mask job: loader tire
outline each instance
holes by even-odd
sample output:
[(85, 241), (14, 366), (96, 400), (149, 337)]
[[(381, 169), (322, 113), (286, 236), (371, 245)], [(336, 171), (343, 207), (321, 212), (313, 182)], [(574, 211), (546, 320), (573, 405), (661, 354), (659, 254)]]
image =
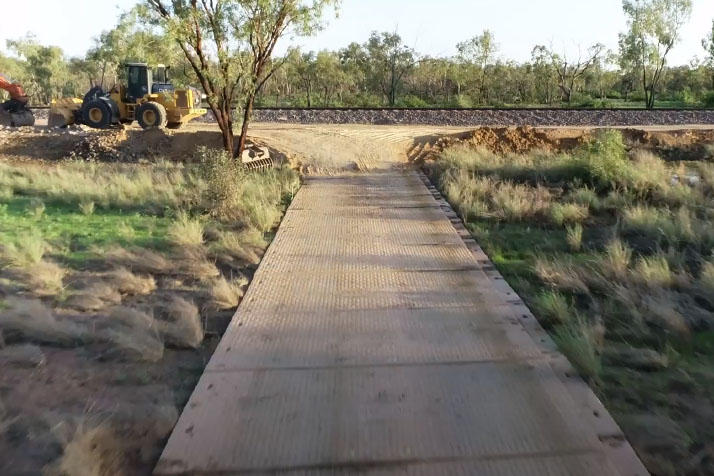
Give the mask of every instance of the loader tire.
[(86, 103), (83, 109), (83, 123), (93, 128), (100, 129), (105, 129), (110, 127), (112, 122), (112, 112), (110, 106), (104, 101), (100, 99), (93, 99)]
[(165, 128), (167, 124), (167, 114), (164, 106), (155, 102), (146, 102), (137, 109), (136, 115), (138, 122), (142, 129)]

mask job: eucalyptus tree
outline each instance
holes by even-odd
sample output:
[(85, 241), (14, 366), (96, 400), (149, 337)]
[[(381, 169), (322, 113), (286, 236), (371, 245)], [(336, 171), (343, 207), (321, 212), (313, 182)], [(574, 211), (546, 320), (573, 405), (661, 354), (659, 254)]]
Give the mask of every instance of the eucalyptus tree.
[[(209, 106), (221, 130), (225, 149), (236, 156), (240, 156), (245, 148), (248, 130), (257, 94), (282, 64), (283, 60), (273, 61), (273, 55), (278, 42), (287, 35), (303, 36), (312, 34), (322, 27), (322, 18), (325, 8), (338, 4), (336, 0), (146, 0), (154, 22), (162, 27), (178, 44), (190, 65), (206, 95)], [(242, 124), (238, 144), (235, 145), (233, 108), (237, 100), (242, 100)]]
[(494, 34), (489, 30), (484, 30), (483, 33), (457, 45), (460, 60), (466, 65), (477, 69), (479, 78), (478, 83), (478, 104), (488, 100), (488, 68), (493, 64), (500, 46), (496, 43)]
[(681, 38), (681, 30), (690, 18), (692, 10), (692, 0), (623, 0), (623, 10), (627, 18), (628, 31), (620, 35), (620, 42), (621, 63), (630, 65), (638, 71), (643, 89), (647, 108), (654, 109), (656, 94), (666, 67), (668, 55)]

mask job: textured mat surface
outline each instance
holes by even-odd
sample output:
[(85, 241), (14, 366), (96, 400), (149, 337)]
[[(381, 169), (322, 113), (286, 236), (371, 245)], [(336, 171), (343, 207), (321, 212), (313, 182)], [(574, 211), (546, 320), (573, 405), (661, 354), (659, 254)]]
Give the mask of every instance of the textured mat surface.
[(239, 309), (180, 418), (157, 467), (155, 475), (326, 474), (619, 475), (604, 451), (602, 443), (551, 367), (546, 356), (496, 295), (488, 278), (416, 173), (392, 173), (358, 176), (309, 179), (292, 204)]

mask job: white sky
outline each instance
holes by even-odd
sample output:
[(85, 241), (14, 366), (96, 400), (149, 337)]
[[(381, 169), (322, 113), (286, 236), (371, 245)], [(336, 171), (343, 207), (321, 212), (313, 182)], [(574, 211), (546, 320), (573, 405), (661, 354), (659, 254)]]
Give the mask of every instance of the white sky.
[[(454, 55), (456, 44), (489, 28), (493, 31), (500, 46), (500, 57), (522, 61), (528, 60), (535, 44), (553, 45), (557, 50), (575, 54), (578, 46), (601, 42), (616, 51), (618, 34), (625, 29), (625, 20), (621, 8), (621, 0), (343, 0), (339, 19), (330, 18), (329, 26), (313, 38), (285, 39), (280, 46), (281, 53), (290, 45), (298, 44), (308, 49), (338, 49), (353, 41), (364, 42), (372, 31), (398, 31), (406, 43), (422, 53), (438, 56)], [(120, 12), (136, 4), (138, 0), (22, 0), (20, 4), (24, 13), (14, 18), (9, 18), (16, 8), (0, 13), (3, 20), (0, 29), (0, 48), (5, 48), (5, 39), (23, 37), (28, 32), (34, 32), (42, 43), (61, 46), (68, 55), (82, 56), (99, 32), (111, 28)], [(700, 40), (710, 31), (714, 14), (714, 0), (693, 0), (694, 8), (692, 19), (683, 32), (684, 39), (671, 54), (670, 64), (686, 64), (695, 56), (703, 56)], [(1, 5), (13, 0), (0, 0)]]

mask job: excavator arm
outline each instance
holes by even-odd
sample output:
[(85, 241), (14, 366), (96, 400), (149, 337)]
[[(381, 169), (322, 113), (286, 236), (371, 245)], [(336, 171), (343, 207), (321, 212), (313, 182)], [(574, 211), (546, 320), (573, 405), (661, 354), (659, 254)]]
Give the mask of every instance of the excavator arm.
[(0, 89), (7, 91), (10, 95), (11, 99), (0, 104), (0, 126), (7, 126), (14, 127), (35, 125), (35, 118), (31, 111), (27, 108), (28, 98), (21, 85), (10, 82), (4, 75), (0, 74)]
[(29, 99), (25, 93), (21, 85), (16, 83), (12, 83), (4, 76), (0, 73), (0, 89), (7, 91), (12, 99), (25, 103), (27, 103), (28, 99)]

